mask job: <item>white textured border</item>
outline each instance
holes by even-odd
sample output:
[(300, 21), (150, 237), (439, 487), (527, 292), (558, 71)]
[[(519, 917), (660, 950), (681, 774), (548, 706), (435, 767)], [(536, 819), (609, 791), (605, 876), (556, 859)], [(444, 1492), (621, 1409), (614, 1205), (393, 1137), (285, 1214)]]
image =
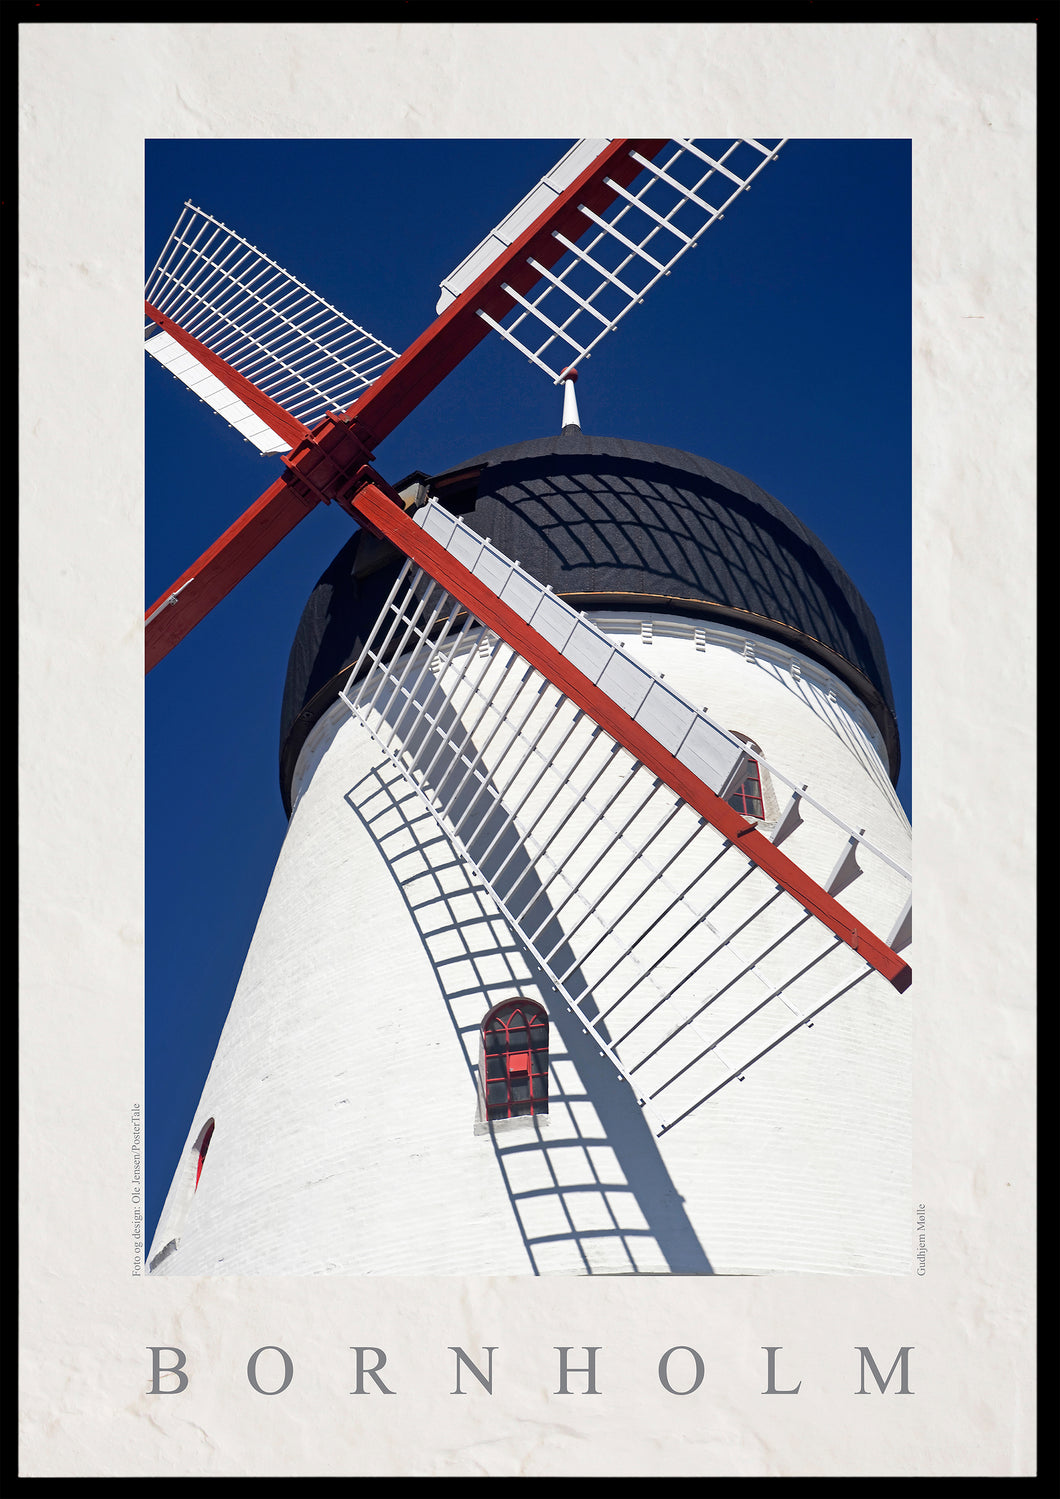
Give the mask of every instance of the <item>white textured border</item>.
[[(1007, 817), (1011, 766), (1033, 760), (1034, 180), (1034, 26), (959, 22), (948, 24), (580, 25), (545, 25), (24, 24), (21, 29), (22, 441), (21, 547), (22, 1207), (22, 1473), (27, 1476), (1028, 1474), (1033, 1471), (1032, 824)], [(142, 144), (145, 135), (329, 135), (350, 116), (353, 76), (363, 134), (693, 134), (743, 128), (792, 136), (911, 136), (914, 142), (915, 490), (914, 782), (918, 849), (917, 1193), (928, 1204), (929, 1276), (905, 1280), (764, 1279), (535, 1282), (138, 1281), (128, 1276), (129, 1105), (142, 1096), (141, 397), (140, 289)], [(856, 1396), (858, 1343), (882, 1350), (913, 1344), (913, 1397)], [(601, 1345), (601, 1396), (556, 1396), (556, 1345)], [(499, 1348), (497, 1393), (452, 1397), (452, 1345)], [(195, 1377), (182, 1397), (148, 1397), (148, 1344), (186, 1347)], [(684, 1399), (665, 1393), (656, 1372), (661, 1353), (677, 1344), (697, 1347), (706, 1362), (703, 1388)], [(385, 1346), (399, 1396), (353, 1399), (352, 1344)], [(271, 1343), (287, 1349), (297, 1376), (281, 1398), (256, 1395), (245, 1378), (248, 1355)], [(779, 1346), (778, 1385), (802, 1383), (799, 1396), (765, 1397), (765, 1345)]]

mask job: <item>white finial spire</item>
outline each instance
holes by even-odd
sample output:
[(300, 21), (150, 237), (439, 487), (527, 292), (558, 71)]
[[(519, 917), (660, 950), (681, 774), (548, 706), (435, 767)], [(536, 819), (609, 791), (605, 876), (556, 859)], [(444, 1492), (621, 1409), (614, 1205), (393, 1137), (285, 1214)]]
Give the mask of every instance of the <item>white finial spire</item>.
[(564, 384), (564, 398), (562, 420), (562, 427), (565, 431), (570, 425), (580, 430), (580, 421), (575, 391), (575, 383), (578, 377), (575, 367), (570, 367), (562, 372), (561, 379)]

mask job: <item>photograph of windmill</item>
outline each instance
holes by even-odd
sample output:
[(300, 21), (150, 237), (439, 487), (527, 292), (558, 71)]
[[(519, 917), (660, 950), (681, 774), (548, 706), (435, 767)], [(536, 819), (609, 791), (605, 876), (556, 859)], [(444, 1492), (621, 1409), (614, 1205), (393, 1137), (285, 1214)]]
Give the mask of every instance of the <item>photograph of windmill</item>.
[(908, 140), (642, 139), (564, 140), (164, 140), (146, 142), (147, 944), (145, 1137), (150, 1275), (698, 1275), (912, 1273), (910, 762), (910, 150)]

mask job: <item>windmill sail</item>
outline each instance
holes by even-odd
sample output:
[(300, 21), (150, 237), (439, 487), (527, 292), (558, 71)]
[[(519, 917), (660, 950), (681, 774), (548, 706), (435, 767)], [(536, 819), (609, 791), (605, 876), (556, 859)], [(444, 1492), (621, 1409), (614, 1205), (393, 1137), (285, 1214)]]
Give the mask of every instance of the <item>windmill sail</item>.
[(600, 154), (611, 138), (579, 140), (461, 263), (441, 284), (436, 310), (440, 314), (487, 269), (505, 248), (509, 247)]
[[(554, 379), (591, 352), (672, 268), (777, 154), (784, 142), (674, 140), (651, 159), (630, 142), (619, 171), (608, 139), (578, 141), (442, 284), (437, 312), (444, 313), (540, 221), (547, 221), (567, 193), (599, 161), (603, 174), (577, 202), (577, 219), (553, 227), (551, 251), (521, 254), (496, 285), (481, 288), (474, 314)], [(264, 453), (285, 453), (330, 410), (346, 412), (399, 356), (220, 220), (187, 202), (145, 285), (147, 351)]]
[[(264, 451), (289, 450), (283, 475), (147, 610), (147, 663), (153, 667), (317, 502), (336, 500), (360, 520), (353, 496), (372, 451), (493, 328), (557, 381), (575, 358), (585, 357), (752, 181), (782, 146), (744, 140), (708, 150), (694, 141), (621, 139), (581, 143), (554, 168), (555, 181), (525, 198), (499, 232), (478, 275), (400, 357), (220, 222), (188, 204), (147, 283), (146, 314), (188, 357), (151, 338), (149, 348)], [(522, 343), (527, 318), (544, 330), (544, 340)], [(575, 310), (552, 312), (554, 294)], [(593, 324), (591, 335), (582, 331), (581, 318)]]
[[(605, 175), (604, 184), (616, 194), (612, 205), (600, 213), (580, 202), (581, 233), (554, 235), (565, 254), (552, 269), (530, 256), (527, 261), (544, 284), (528, 295), (505, 285), (516, 305), (500, 321), (481, 308), (478, 314), (507, 341), (558, 383), (566, 368), (589, 357), (592, 351), (699, 240), (780, 151), (784, 140), (768, 146), (752, 138), (723, 142), (675, 139), (652, 161), (634, 148), (628, 154), (642, 172), (628, 187)], [(584, 164), (598, 157), (609, 141), (580, 141), (442, 284), (439, 312), (518, 236), (530, 213), (541, 208), (575, 177)]]
[[(663, 1131), (671, 1127), (825, 1006), (878, 969), (904, 988), (909, 969), (826, 892), (811, 878), (792, 880), (787, 858), (770, 858), (740, 814), (711, 806), (740, 783), (748, 762), (744, 746), (622, 651), (620, 645), (434, 501), (415, 513), (416, 525), (525, 624), (524, 642), (548, 642), (573, 674), (527, 648), (490, 630), (434, 575), (407, 561), (341, 696), (415, 790), (561, 995)], [(893, 862), (883, 859), (877, 873), (895, 886), (896, 912), (906, 889)], [(586, 698), (576, 684), (587, 679), (597, 694)], [(850, 857), (850, 837), (835, 867)]]
[[(187, 202), (146, 284), (145, 295), (149, 317), (145, 349), (264, 453), (286, 452), (298, 438), (283, 415), (308, 430), (330, 409), (345, 410), (398, 355), (217, 219)], [(242, 401), (231, 387), (230, 370), (249, 384)], [(266, 407), (255, 401), (255, 395), (266, 397)], [(188, 338), (200, 347), (190, 352)]]
[[(901, 1268), (900, 1230), (880, 1222), (900, 1195), (910, 909), (903, 834), (890, 817), (890, 701), (884, 660), (855, 589), (780, 504), (704, 459), (567, 434), (483, 455), (435, 480), (451, 509), (374, 474), (372, 451), (493, 328), (554, 379), (589, 354), (776, 154), (771, 142), (593, 141), (517, 207), (452, 279), (439, 318), (344, 409), (289, 408), (285, 388), (227, 356), (255, 326), (241, 310), (229, 343), (208, 319), (187, 331), (180, 302), (147, 309), (157, 327), (289, 448), (280, 478), (150, 612), (148, 644), (156, 659), (314, 504), (336, 502), (369, 534), (342, 552), (309, 603), (292, 652), (281, 734), (281, 781), (291, 828), (189, 1141), (189, 1152), (226, 1120), (192, 1220), (178, 1181), (151, 1262), (171, 1273), (446, 1270), (509, 1274), (514, 1267), (688, 1273), (829, 1267), (820, 1226), (834, 1202), (883, 1251), (837, 1255), (844, 1268)], [(551, 1035), (547, 1065), (532, 1037), (508, 1036), (506, 1098), (497, 1099), (489, 1016), (514, 1003)], [(325, 1104), (338, 1171), (310, 1172), (302, 1120), (319, 1118)], [(810, 787), (890, 851), (886, 856), (809, 795)], [(751, 735), (763, 740), (797, 779), (767, 765)], [(232, 1202), (269, 1230), (233, 1228)], [(388, 1212), (400, 1179), (404, 1213)]]
[[(526, 255), (552, 263), (562, 252), (551, 231), (581, 232), (574, 200), (604, 212), (616, 194), (601, 178), (623, 183), (638, 175), (628, 147), (655, 154), (663, 140), (618, 141), (610, 143), (499, 257), (399, 358), (224, 225), (188, 204), (148, 280), (146, 306), (153, 355), (164, 354), (177, 376), (221, 405), (226, 403), (210, 377), (241, 403), (225, 411), (264, 452), (291, 449), (284, 472), (146, 611), (146, 664), (149, 671), (321, 500), (347, 504), (348, 481), (379, 443), (490, 333), (479, 311), (504, 316), (514, 300), (499, 284), (507, 278), (523, 293), (539, 280)], [(154, 343), (156, 326), (191, 357), (180, 359), (168, 343)], [(350, 378), (360, 394), (344, 409)], [(321, 489), (321, 469), (332, 476)]]

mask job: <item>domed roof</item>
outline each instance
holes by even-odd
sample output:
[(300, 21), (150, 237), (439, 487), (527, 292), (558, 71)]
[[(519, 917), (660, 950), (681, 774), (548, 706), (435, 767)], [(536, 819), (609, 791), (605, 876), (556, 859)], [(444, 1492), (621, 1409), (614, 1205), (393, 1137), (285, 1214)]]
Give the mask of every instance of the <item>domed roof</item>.
[[(691, 453), (624, 439), (594, 437), (568, 426), (562, 433), (494, 449), (434, 476), (431, 491), (470, 526), (579, 609), (638, 609), (719, 620), (787, 643), (825, 665), (854, 690), (882, 729), (893, 779), (898, 775), (899, 744), (890, 679), (881, 637), (873, 615), (845, 571), (815, 535), (777, 500), (740, 474)], [(281, 717), (281, 782), (286, 806), (296, 757), (310, 729), (334, 699), (389, 593), (401, 559), (395, 549), (362, 531), (354, 535), (323, 574), (307, 604), (291, 651)]]

